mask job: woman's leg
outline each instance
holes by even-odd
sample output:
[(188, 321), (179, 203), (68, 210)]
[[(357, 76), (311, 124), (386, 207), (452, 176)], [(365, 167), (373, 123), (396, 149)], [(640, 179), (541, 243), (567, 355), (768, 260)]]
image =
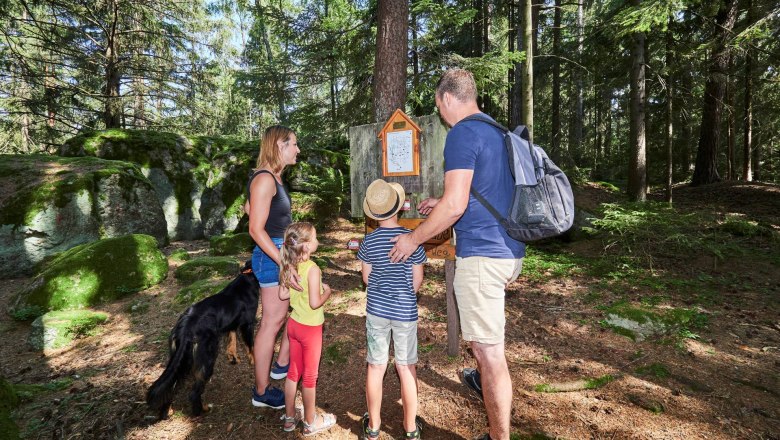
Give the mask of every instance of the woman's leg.
[[(260, 327), (255, 336), (253, 351), (255, 359), (255, 381), (257, 393), (262, 394), (270, 383), (270, 370), (274, 349), (276, 337), (286, 318), (289, 302), (280, 300), (278, 296), (279, 286), (261, 288), (261, 302), (263, 310), (260, 322)], [(289, 343), (285, 334), (282, 344), (287, 350), (286, 356), (289, 363)]]

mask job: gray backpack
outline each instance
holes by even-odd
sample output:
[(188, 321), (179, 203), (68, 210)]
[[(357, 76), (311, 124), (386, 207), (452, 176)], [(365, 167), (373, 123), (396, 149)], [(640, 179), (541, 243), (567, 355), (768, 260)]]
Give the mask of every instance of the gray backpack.
[(472, 186), (471, 193), (499, 222), (506, 230), (509, 236), (521, 242), (530, 242), (559, 235), (565, 232), (572, 226), (574, 217), (574, 205), (572, 188), (565, 174), (550, 159), (540, 146), (529, 144), (527, 127), (520, 125), (511, 133), (506, 127), (480, 114), (475, 114), (464, 119), (484, 122), (498, 129), (503, 133), (511, 172), (515, 181), (515, 187), (508, 214), (504, 216), (500, 213), (480, 194)]

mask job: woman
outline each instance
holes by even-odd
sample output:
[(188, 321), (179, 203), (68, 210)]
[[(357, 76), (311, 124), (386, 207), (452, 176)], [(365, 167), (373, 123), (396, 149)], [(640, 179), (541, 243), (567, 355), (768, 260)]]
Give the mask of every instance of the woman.
[(249, 232), (256, 244), (252, 258), (253, 270), (260, 283), (262, 311), (260, 327), (255, 336), (253, 348), (255, 375), (252, 404), (259, 407), (284, 408), (284, 391), (270, 385), (270, 378), (281, 379), (286, 377), (289, 364), (289, 344), (285, 328), (277, 360), (271, 368), (276, 336), (285, 322), (290, 300), (280, 300), (279, 295), (279, 265), (281, 261), (279, 248), (283, 242), (284, 231), (291, 222), (291, 199), (282, 183), (281, 175), (286, 166), (295, 164), (299, 150), (295, 133), (287, 127), (273, 126), (267, 129), (263, 137), (256, 170), (249, 179), (248, 194)]

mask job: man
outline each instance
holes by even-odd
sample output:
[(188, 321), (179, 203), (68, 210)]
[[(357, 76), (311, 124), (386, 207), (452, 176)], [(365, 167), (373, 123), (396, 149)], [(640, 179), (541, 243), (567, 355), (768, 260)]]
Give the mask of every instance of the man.
[(419, 203), (417, 210), (430, 217), (411, 233), (398, 236), (389, 254), (392, 262), (405, 261), (420, 244), (454, 224), (457, 236), (454, 286), (464, 341), (469, 341), (477, 362), (478, 370), (464, 369), (465, 383), (479, 391), (480, 385), (488, 417), (489, 431), (482, 439), (508, 440), (510, 436), (510, 418), (512, 399), (512, 386), (504, 351), (504, 304), (505, 286), (519, 276), (526, 245), (509, 237), (504, 229), (483, 205), (469, 193), (472, 186), (502, 213), (508, 211), (514, 188), (514, 181), (510, 171), (502, 132), (484, 122), (462, 120), (469, 116), (480, 113), (475, 82), (472, 74), (466, 70), (452, 69), (445, 72), (437, 85), (435, 97), (436, 105), (444, 122), (451, 127), (445, 143), (445, 173), (444, 192), (441, 198), (429, 198)]

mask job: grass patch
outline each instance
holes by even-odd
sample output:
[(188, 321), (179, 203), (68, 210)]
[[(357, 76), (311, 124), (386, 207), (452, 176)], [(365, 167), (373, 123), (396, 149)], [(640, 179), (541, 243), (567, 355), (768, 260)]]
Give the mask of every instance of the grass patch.
[(33, 399), (38, 395), (45, 393), (52, 392), (61, 391), (69, 388), (72, 383), (72, 379), (68, 378), (61, 378), (46, 383), (32, 384), (16, 384), (12, 385), (13, 388), (20, 400), (25, 401), (29, 401)]
[(435, 344), (425, 344), (419, 346), (418, 349), (419, 352), (425, 354), (431, 352), (435, 348)]
[(580, 273), (587, 265), (584, 259), (565, 252), (556, 251), (554, 247), (528, 247), (526, 250), (526, 255), (523, 261), (523, 277), (529, 280), (540, 282), (555, 278), (567, 277)]
[(586, 380), (586, 389), (595, 389), (600, 388), (609, 383), (615, 380), (615, 377), (607, 374), (599, 377)]
[(331, 365), (342, 365), (346, 363), (348, 358), (349, 348), (347, 343), (343, 341), (336, 341), (328, 346), (323, 350), (322, 359)]
[(660, 379), (664, 378), (669, 377), (670, 374), (668, 369), (664, 365), (660, 363), (655, 363), (648, 365), (639, 367), (635, 370), (637, 374), (643, 376), (647, 376), (654, 377)]

